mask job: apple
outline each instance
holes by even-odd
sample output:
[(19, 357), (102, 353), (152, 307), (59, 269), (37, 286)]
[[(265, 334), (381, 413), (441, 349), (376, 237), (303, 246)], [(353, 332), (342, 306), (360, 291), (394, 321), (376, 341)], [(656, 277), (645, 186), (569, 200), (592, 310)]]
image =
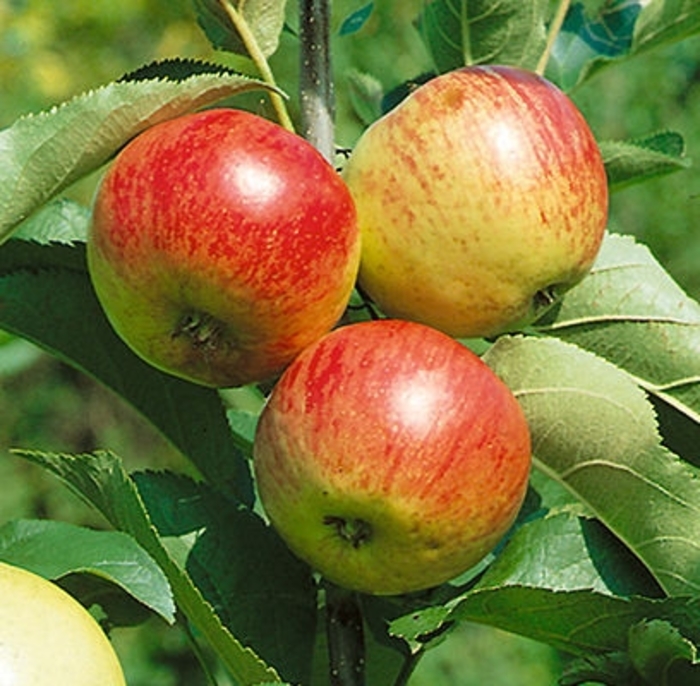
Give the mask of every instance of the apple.
[(583, 116), (564, 93), (540, 76), (518, 68), (499, 66), (466, 67), (434, 78), (419, 88), (362, 133), (343, 173), (355, 200), (363, 242), (359, 285), (386, 315), (427, 323), (455, 337), (489, 337), (519, 329), (535, 320), (567, 290), (586, 276), (600, 248), (607, 221), (608, 192), (606, 175), (599, 148)]
[(197, 383), (214, 387), (237, 386), (270, 378), (283, 369), (303, 348), (332, 328), (342, 314), (353, 289), (359, 264), (360, 242), (353, 199), (339, 174), (311, 144), (276, 124), (247, 112), (230, 109), (216, 109), (183, 116), (151, 127), (127, 144), (107, 171), (97, 191), (87, 245), (88, 265), (95, 291), (112, 326), (134, 352), (157, 368)]
[(56, 585), (29, 571), (0, 562), (0, 685), (5, 686), (117, 686), (126, 686), (121, 666), (111, 644), (97, 622), (79, 602)]
[(261, 414), (254, 441), (254, 469), (261, 502), (273, 526), (293, 552), (330, 580), (343, 587), (377, 595), (396, 595), (432, 587), (455, 577), (477, 563), (497, 545), (515, 519), (525, 495), (531, 463), (530, 437), (524, 414), (512, 393), (481, 359), (462, 344), (429, 326), (402, 320), (380, 320), (346, 325), (322, 337), (298, 356), (280, 377)]

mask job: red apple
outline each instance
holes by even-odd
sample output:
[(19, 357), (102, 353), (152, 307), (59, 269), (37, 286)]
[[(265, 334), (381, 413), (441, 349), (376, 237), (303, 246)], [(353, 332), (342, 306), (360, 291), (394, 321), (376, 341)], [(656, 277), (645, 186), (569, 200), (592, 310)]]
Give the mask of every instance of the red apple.
[(548, 306), (587, 274), (599, 250), (607, 220), (608, 195), (606, 174), (598, 146), (583, 116), (564, 93), (541, 77), (516, 67), (480, 66), (457, 70), (428, 81), (363, 133), (343, 173), (355, 199), (363, 243), (359, 284), (386, 314), (427, 323), (457, 337), (490, 336), (517, 329), (539, 317)]
[(153, 126), (124, 147), (101, 182), (94, 204), (92, 225), (88, 240), (88, 264), (95, 290), (114, 329), (138, 355), (162, 370), (207, 386), (236, 386), (265, 379), (279, 372), (306, 346), (330, 329), (342, 315), (354, 285), (359, 261), (359, 236), (352, 197), (336, 171), (309, 143), (271, 122), (242, 110), (218, 109), (188, 115)]
[(483, 361), (460, 343), (430, 327), (401, 320), (381, 320), (340, 327), (310, 346), (287, 368), (272, 392), (260, 418), (254, 444), (254, 467), (261, 501), (271, 521), (291, 550), (336, 584), (372, 594), (399, 594), (435, 586), (467, 570), (493, 549), (514, 521), (526, 491), (531, 460), (528, 426), (516, 398)]

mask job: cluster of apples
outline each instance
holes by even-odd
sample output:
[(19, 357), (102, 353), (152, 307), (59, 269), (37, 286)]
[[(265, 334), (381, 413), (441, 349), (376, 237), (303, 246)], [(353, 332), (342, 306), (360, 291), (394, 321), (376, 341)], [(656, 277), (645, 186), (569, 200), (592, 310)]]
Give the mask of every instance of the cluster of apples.
[[(582, 115), (561, 91), (537, 75), (512, 67), (482, 66), (457, 70), (428, 81), (363, 133), (341, 175), (307, 142), (273, 123), (246, 112), (216, 108), (152, 126), (126, 146), (105, 175), (96, 197), (87, 260), (97, 294), (116, 331), (137, 354), (162, 370), (201, 384), (224, 388), (278, 378), (259, 420), (254, 449), (254, 468), (261, 499), (271, 521), (292, 550), (335, 583), (367, 593), (400, 594), (435, 586), (464, 572), (491, 551), (513, 523), (526, 492), (532, 456), (526, 419), (511, 391), (457, 338), (490, 337), (524, 327), (588, 272), (600, 247), (607, 219), (607, 179), (598, 146)], [(356, 284), (387, 318), (336, 327)]]

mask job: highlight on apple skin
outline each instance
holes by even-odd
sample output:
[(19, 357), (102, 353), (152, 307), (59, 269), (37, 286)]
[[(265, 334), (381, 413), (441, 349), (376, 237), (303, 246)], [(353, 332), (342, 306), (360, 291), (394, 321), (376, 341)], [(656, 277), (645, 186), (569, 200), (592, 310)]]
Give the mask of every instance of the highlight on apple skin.
[(262, 505), (288, 547), (328, 579), (344, 587), (377, 595), (400, 594), (433, 587), (454, 577), (476, 564), (498, 544), (513, 522), (525, 496), (531, 463), (530, 437), (524, 414), (512, 393), (479, 357), (455, 340), (430, 327), (401, 320), (381, 320), (343, 326), (306, 348), (283, 373), (261, 414), (254, 443), (254, 469)]
[(0, 561), (0, 678), (1, 686), (126, 686), (125, 678), (117, 655), (110, 641), (94, 617), (76, 599), (54, 583), (30, 571)]
[(565, 292), (588, 273), (599, 250), (607, 223), (608, 193), (606, 173), (597, 143), (583, 116), (563, 92), (543, 78), (520, 68), (500, 66), (475, 66), (456, 70), (428, 81), (371, 126), (361, 136), (343, 172), (355, 199), (363, 243), (359, 284), (386, 315), (426, 323), (456, 337), (488, 337), (517, 329), (535, 320)]
[(342, 315), (355, 283), (361, 253), (353, 199), (338, 173), (311, 144), (274, 123), (241, 110), (217, 109), (191, 114), (155, 125), (136, 137), (121, 151), (101, 181), (95, 200), (87, 248), (89, 271), (98, 297), (114, 329), (137, 354), (157, 368), (196, 383), (215, 387), (237, 386), (264, 380), (280, 372), (302, 349), (332, 328)]

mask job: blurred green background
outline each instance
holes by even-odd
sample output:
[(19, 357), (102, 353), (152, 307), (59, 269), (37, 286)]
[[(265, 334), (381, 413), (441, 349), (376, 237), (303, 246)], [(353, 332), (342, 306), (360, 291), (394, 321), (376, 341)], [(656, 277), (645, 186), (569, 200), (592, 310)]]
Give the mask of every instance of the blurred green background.
[[(85, 90), (96, 87), (154, 59), (177, 56), (236, 62), (212, 51), (196, 23), (190, 0), (120, 0), (119, 4), (89, 0), (0, 0), (0, 129), (24, 114), (43, 110)], [(69, 492), (39, 470), (9, 455), (11, 446), (76, 452), (108, 447), (122, 456), (131, 470), (146, 467), (186, 468), (181, 457), (130, 409), (90, 379), (51, 358), (29, 344), (0, 333), (0, 523), (15, 517), (48, 517), (101, 527), (102, 522)], [(600, 139), (633, 138), (672, 128), (685, 135), (689, 157), (700, 157), (700, 40), (692, 39), (605, 70), (572, 94)], [(617, 231), (633, 234), (649, 245), (660, 261), (690, 294), (700, 298), (700, 167), (619, 192), (612, 200), (611, 226)], [(463, 626), (427, 655), (411, 681), (412, 686), (469, 686), (488, 682), (492, 686), (549, 686), (555, 684), (565, 659), (545, 646), (480, 626)], [(205, 683), (191, 657), (184, 636), (153, 621), (143, 628), (115, 630), (114, 638), (124, 662), (130, 686), (195, 686)], [(68, 194), (88, 204), (97, 176), (77, 184)], [(334, 4), (339, 13), (365, 3), (347, 0)], [(339, 133), (352, 139), (355, 129)]]

